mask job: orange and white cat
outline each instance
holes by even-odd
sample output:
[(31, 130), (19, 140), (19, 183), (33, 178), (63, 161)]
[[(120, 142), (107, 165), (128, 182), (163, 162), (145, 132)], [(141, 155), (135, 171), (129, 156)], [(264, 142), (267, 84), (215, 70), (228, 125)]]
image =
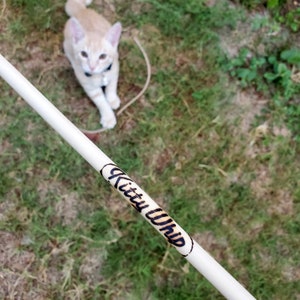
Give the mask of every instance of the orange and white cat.
[(104, 128), (113, 128), (116, 124), (116, 117), (113, 109), (117, 109), (120, 105), (120, 100), (117, 94), (117, 87), (119, 71), (118, 52), (118, 46), (122, 28), (121, 24), (118, 22), (112, 25), (103, 17), (91, 9), (86, 8), (93, 0), (68, 0), (65, 7), (66, 12), (70, 17), (65, 26), (64, 35), (64, 50), (66, 55), (71, 63), (78, 80), (89, 97), (99, 109), (101, 117), (100, 122)]

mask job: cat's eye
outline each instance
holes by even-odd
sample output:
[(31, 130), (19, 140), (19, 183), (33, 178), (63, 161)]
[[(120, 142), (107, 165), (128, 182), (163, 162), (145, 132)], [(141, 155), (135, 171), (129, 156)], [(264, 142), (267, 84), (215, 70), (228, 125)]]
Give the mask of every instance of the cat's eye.
[(107, 55), (107, 54), (104, 53), (100, 55), (99, 58), (101, 60), (102, 60), (106, 59)]
[(81, 56), (85, 58), (89, 57), (88, 56), (88, 53), (85, 51), (81, 51)]

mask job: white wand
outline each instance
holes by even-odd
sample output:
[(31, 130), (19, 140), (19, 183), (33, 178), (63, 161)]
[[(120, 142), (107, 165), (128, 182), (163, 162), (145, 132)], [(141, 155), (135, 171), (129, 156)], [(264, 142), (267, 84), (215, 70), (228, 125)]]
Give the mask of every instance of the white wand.
[(31, 107), (54, 129), (99, 173), (150, 223), (174, 247), (228, 299), (237, 300), (245, 300), (256, 299), (196, 242), (154, 201), (123, 171), (92, 142), (72, 123), (48, 100), (17, 70), (0, 54), (0, 75)]

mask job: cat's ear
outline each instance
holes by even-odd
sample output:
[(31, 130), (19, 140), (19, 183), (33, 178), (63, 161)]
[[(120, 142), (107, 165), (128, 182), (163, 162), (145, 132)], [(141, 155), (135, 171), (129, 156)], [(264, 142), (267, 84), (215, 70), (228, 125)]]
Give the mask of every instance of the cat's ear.
[(85, 37), (84, 29), (83, 28), (79, 22), (76, 18), (72, 17), (70, 20), (70, 22), (71, 26), (70, 26), (72, 34), (73, 39), (75, 43), (76, 44)]
[(122, 30), (122, 26), (120, 22), (117, 22), (112, 26), (106, 34), (106, 40), (110, 42), (111, 45), (115, 48), (117, 48), (121, 34)]

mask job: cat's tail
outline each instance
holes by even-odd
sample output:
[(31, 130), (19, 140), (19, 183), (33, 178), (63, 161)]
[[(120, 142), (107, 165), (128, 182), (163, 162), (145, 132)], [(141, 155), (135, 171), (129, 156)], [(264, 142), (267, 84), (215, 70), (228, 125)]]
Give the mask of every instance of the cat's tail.
[(93, 0), (67, 0), (67, 2), (65, 6), (65, 10), (68, 16), (69, 15), (71, 17), (76, 17), (77, 14), (82, 10), (86, 8), (86, 6), (90, 5), (92, 1)]

